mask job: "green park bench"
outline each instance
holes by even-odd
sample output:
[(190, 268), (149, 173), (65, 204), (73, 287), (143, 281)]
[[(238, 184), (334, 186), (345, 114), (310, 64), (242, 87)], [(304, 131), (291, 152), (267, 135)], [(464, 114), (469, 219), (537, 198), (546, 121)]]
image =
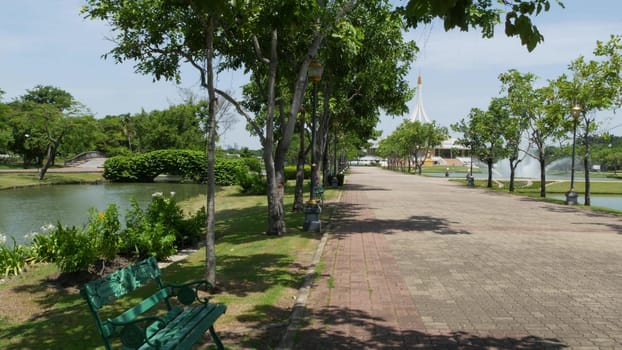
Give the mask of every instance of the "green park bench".
[[(198, 288), (211, 286), (206, 280), (196, 281), (183, 284), (164, 284), (161, 278), (161, 273), (154, 256), (132, 265), (118, 270), (105, 277), (85, 284), (81, 290), (81, 294), (87, 301), (107, 350), (112, 350), (111, 342), (116, 338), (120, 338), (122, 349), (190, 349), (204, 334), (208, 330), (218, 349), (225, 349), (214, 329), (214, 323), (226, 310), (226, 305), (209, 303), (207, 298), (198, 298)], [(109, 305), (131, 292), (152, 282), (156, 282), (157, 292), (113, 318), (102, 317), (102, 307)], [(103, 309), (110, 314), (110, 308)]]

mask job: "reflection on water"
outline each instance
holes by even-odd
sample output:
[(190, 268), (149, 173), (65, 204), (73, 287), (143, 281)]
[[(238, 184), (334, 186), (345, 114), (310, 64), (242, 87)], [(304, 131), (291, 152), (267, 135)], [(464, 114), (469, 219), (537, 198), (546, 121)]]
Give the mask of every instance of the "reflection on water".
[(43, 186), (0, 191), (0, 233), (14, 236), (18, 243), (22, 243), (25, 234), (35, 231), (39, 231), (42, 225), (61, 223), (67, 226), (80, 226), (87, 222), (89, 208), (95, 208), (99, 211), (104, 211), (110, 203), (115, 203), (121, 216), (123, 216), (130, 205), (130, 201), (133, 196), (144, 209), (151, 200), (152, 194), (156, 192), (170, 193), (174, 191), (177, 202), (205, 193), (205, 185), (191, 184), (159, 183), (151, 183), (147, 184), (116, 184)]

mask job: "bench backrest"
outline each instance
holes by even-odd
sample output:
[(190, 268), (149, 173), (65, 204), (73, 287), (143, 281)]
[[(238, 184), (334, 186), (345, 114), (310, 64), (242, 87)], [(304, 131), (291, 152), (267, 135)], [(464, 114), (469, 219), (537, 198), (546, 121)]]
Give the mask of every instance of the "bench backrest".
[(154, 280), (161, 284), (161, 273), (154, 256), (132, 265), (118, 270), (97, 280), (85, 284), (81, 290), (81, 294), (86, 298), (88, 302), (98, 309), (105, 305), (109, 304), (138, 288), (143, 286)]
[[(99, 309), (106, 305), (110, 304), (129, 293), (153, 281), (157, 282), (159, 289), (163, 292), (163, 284), (161, 278), (161, 273), (154, 256), (132, 265), (118, 270), (97, 280), (85, 284), (80, 291), (83, 297), (87, 300), (89, 307), (95, 318), (96, 323), (103, 338), (107, 349), (111, 349), (109, 339), (113, 334), (115, 330), (107, 321), (103, 321), (99, 315)], [(163, 294), (162, 297), (158, 296), (157, 300), (148, 301), (149, 305), (143, 304), (140, 311), (133, 310), (129, 310), (124, 317), (131, 319), (152, 306), (158, 301), (167, 296)]]

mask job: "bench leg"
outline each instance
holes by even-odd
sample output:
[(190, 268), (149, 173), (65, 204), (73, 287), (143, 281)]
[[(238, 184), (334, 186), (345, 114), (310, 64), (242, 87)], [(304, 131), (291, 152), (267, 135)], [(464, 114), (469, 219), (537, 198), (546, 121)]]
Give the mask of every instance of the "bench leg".
[(219, 337), (215, 331), (213, 326), (212, 325), (209, 329), (210, 334), (212, 338), (212, 339), (219, 350), (224, 350), (224, 347)]

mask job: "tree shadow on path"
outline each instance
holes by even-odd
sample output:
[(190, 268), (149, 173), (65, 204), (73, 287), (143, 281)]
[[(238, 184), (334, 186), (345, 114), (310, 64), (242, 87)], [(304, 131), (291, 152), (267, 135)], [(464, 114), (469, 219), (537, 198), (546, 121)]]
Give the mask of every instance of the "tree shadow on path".
[[(456, 331), (443, 334), (430, 334), (415, 330), (399, 330), (389, 325), (384, 319), (375, 317), (364, 311), (345, 308), (328, 308), (318, 312), (312, 312), (308, 316), (313, 320), (300, 330), (294, 348), (303, 350), (336, 349), (417, 349), (460, 350), (493, 349), (501, 350), (508, 349), (540, 350), (545, 349), (549, 350), (564, 349), (568, 347), (557, 339), (550, 339), (533, 336), (499, 336), (484, 336)], [(355, 324), (355, 329), (347, 327)]]
[(419, 216), (415, 215), (411, 216), (406, 219), (376, 219), (374, 215), (365, 215), (364, 213), (367, 208), (357, 204), (347, 204), (341, 204), (338, 209), (337, 215), (331, 220), (340, 228), (336, 231), (340, 233), (357, 232), (362, 232), (392, 234), (403, 232), (410, 232), (414, 233), (427, 232), (431, 232), (442, 235), (472, 234), (470, 231), (455, 227), (460, 223), (444, 217), (426, 216)]

